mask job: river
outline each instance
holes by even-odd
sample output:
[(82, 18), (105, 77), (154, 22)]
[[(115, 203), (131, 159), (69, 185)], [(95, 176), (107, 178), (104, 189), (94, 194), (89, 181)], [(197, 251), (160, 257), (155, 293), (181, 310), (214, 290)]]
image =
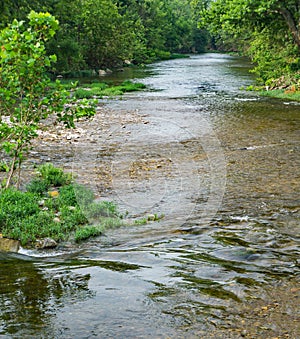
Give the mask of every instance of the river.
[[(243, 58), (220, 54), (204, 54), (157, 63), (130, 75), (149, 86), (147, 91), (129, 94), (118, 100), (103, 100), (98, 118), (82, 127), (90, 129), (88, 134), (83, 134), (83, 142), (43, 142), (32, 153), (32, 158), (52, 161), (76, 172), (79, 180), (92, 187), (100, 199), (115, 200), (128, 218), (139, 218), (156, 214), (162, 218), (144, 225), (125, 227), (109, 231), (105, 235), (74, 247), (63, 246), (55, 251), (42, 252), (23, 250), (17, 254), (0, 253), (0, 338), (257, 338), (300, 338), (300, 332), (300, 258), (300, 208), (299, 193), (300, 103), (260, 97), (254, 92), (248, 92), (242, 89), (253, 83), (249, 62)], [(127, 72), (117, 75), (125, 78), (129, 76)]]

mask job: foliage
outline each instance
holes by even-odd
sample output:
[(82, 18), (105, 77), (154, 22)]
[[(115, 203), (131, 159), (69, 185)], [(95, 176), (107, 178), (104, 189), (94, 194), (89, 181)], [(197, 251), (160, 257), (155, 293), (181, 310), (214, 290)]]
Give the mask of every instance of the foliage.
[(39, 178), (34, 178), (26, 187), (27, 191), (33, 193), (41, 195), (45, 193), (43, 192), (46, 192), (50, 186), (46, 181)]
[(292, 90), (275, 89), (273, 90), (268, 90), (270, 91), (263, 90), (265, 91), (260, 91), (260, 94), (264, 96), (282, 99), (286, 100), (299, 101), (300, 101), (300, 91)]
[(80, 229), (76, 230), (74, 238), (76, 242), (80, 242), (89, 238), (101, 235), (103, 232), (103, 227), (99, 226), (85, 226), (87, 227), (78, 228)]
[(67, 174), (60, 168), (55, 167), (52, 163), (46, 163), (38, 167), (38, 172), (41, 177), (45, 183), (49, 186), (63, 186), (70, 183), (73, 176), (69, 173)]
[(14, 19), (25, 20), (27, 14), (31, 9), (40, 12), (49, 12), (57, 18), (60, 24), (56, 34), (50, 39), (45, 44), (48, 55), (55, 54), (57, 58), (57, 63), (52, 65), (52, 71), (56, 74), (68, 73), (85, 69), (91, 69), (97, 71), (101, 68), (123, 66), (125, 59), (137, 64), (151, 62), (167, 56), (165, 53), (189, 53), (197, 51), (204, 52), (207, 42), (207, 35), (205, 31), (197, 28), (197, 22), (191, 0), (80, 0), (21, 0), (15, 1), (3, 0), (0, 4), (0, 28), (4, 27)]
[[(51, 165), (47, 164), (39, 167), (40, 175), (36, 176), (27, 186), (28, 190), (24, 192), (11, 188), (0, 190), (0, 232), (3, 236), (18, 240), (20, 240), (23, 246), (29, 246), (34, 243), (37, 239), (49, 237), (57, 241), (66, 240), (73, 234), (75, 241), (80, 241), (93, 236), (100, 235), (105, 229), (123, 226), (123, 222), (118, 214), (117, 207), (114, 203), (107, 201), (98, 202), (94, 200), (94, 195), (92, 191), (85, 187), (65, 180), (60, 181), (61, 186), (55, 195), (48, 195), (49, 190), (53, 190), (53, 185), (63, 177), (68, 178), (70, 177), (66, 174), (61, 175), (62, 170)], [(56, 176), (52, 175), (56, 172)], [(95, 222), (95, 225), (90, 223)]]
[(229, 36), (233, 37), (235, 42), (238, 41), (237, 48), (242, 48), (247, 52), (256, 64), (255, 71), (263, 84), (269, 79), (278, 77), (282, 74), (288, 74), (299, 70), (300, 64), (300, 9), (299, 1), (295, 0), (224, 0), (208, 1), (194, 0), (194, 3), (199, 11), (199, 15), (198, 19), (202, 27), (207, 27), (215, 37), (221, 36), (222, 41), (227, 40)]
[(145, 88), (146, 87), (144, 84), (140, 83), (134, 83), (130, 81), (124, 81), (121, 85), (109, 87), (107, 84), (99, 83), (92, 83), (91, 85), (87, 85), (83, 88), (79, 88), (74, 91), (74, 96), (79, 99), (86, 98), (88, 98), (87, 99), (96, 97), (101, 98), (105, 96), (112, 96), (121, 95), (125, 93), (125, 92), (129, 92), (138, 91)]
[(0, 147), (11, 159), (6, 183), (6, 187), (9, 186), (17, 168), (20, 175), (21, 163), (30, 145), (31, 140), (37, 136), (38, 123), (51, 114), (57, 114), (57, 118), (65, 123), (66, 127), (73, 127), (75, 119), (84, 116), (92, 116), (95, 112), (94, 107), (87, 102), (74, 103), (70, 101), (69, 94), (57, 80), (55, 86), (49, 86), (50, 81), (46, 73), (56, 59), (55, 55), (46, 55), (45, 43), (54, 36), (55, 32), (58, 28), (58, 21), (48, 13), (37, 13), (32, 11), (28, 16), (30, 26), (26, 28), (23, 21), (14, 20), (12, 24), (0, 32), (0, 111), (1, 115), (0, 126)]

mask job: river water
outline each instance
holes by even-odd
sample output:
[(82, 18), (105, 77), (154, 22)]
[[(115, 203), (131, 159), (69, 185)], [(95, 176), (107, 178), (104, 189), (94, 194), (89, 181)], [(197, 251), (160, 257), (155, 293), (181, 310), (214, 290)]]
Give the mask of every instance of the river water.
[[(300, 338), (300, 288), (299, 284), (300, 262), (300, 214), (299, 187), (300, 103), (260, 97), (255, 93), (241, 90), (254, 81), (248, 71), (252, 67), (246, 59), (220, 54), (202, 54), (183, 59), (160, 62), (132, 74), (133, 78), (139, 77), (148, 87), (147, 91), (126, 95), (123, 99), (103, 101), (105, 127), (97, 125), (97, 119), (90, 124), (90, 143), (64, 144), (60, 152), (59, 145), (43, 146), (36, 157), (51, 157), (78, 173), (78, 179), (90, 185), (100, 198), (116, 201), (128, 218), (139, 218), (154, 214), (164, 217), (160, 221), (108, 231), (105, 235), (76, 247), (63, 246), (54, 252), (22, 251), (16, 254), (0, 253), (0, 338)], [(117, 76), (126, 78), (128, 74), (121, 73)]]

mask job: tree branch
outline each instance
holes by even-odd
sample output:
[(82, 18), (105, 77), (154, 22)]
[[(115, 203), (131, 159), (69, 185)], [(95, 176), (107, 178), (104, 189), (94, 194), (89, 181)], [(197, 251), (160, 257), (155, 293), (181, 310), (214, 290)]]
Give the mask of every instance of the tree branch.
[(279, 8), (279, 12), (283, 17), (288, 26), (296, 44), (297, 44), (299, 50), (300, 52), (300, 19), (296, 22), (291, 12), (285, 8)]

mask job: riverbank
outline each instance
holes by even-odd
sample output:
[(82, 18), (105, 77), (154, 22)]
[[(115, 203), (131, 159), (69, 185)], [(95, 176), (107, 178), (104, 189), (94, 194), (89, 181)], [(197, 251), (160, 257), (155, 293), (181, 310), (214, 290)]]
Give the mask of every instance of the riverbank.
[(267, 90), (259, 91), (259, 94), (263, 96), (268, 97), (282, 99), (286, 100), (299, 101), (300, 103), (300, 91), (292, 90), (276, 89), (272, 89), (274, 90)]
[(293, 75), (284, 75), (277, 79), (273, 79), (267, 80), (265, 86), (249, 86), (247, 90), (253, 90), (258, 91), (260, 95), (268, 97), (276, 98), (285, 100), (300, 101), (300, 73), (298, 72)]

